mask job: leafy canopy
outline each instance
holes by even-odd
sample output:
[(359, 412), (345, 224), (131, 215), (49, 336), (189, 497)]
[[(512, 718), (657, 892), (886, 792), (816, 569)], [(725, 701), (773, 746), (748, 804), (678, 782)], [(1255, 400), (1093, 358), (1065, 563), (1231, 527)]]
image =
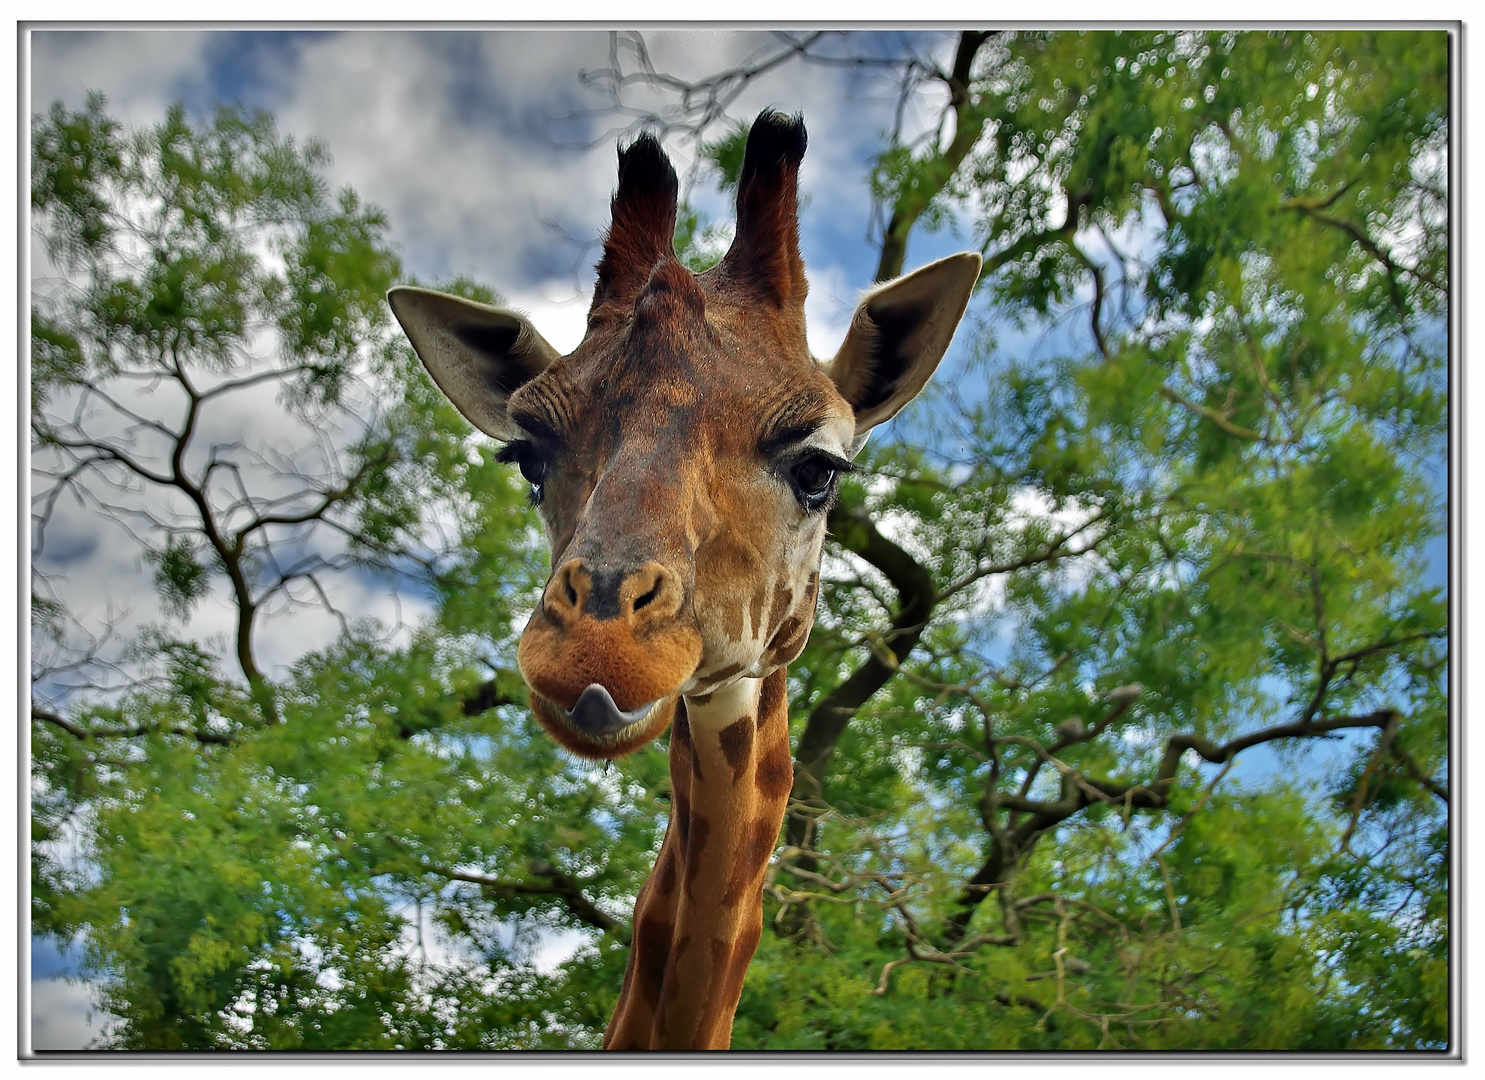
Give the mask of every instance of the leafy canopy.
[[(871, 445), (832, 514), (818, 626), (789, 683), (801, 782), (765, 891), (765, 933), (733, 1028), (736, 1048), (1440, 1048), (1449, 1044), (1448, 608), (1429, 550), (1446, 531), (1447, 36), (1439, 32), (1139, 32), (934, 35), (953, 67), (926, 76), (919, 52), (900, 60), (905, 93), (941, 78), (946, 121), (919, 140), (889, 133), (870, 173), (887, 269), (921, 230), (970, 221), (987, 258), (979, 334), (892, 438)], [(528, 720), (513, 662), (514, 634), (546, 571), (521, 489), (443, 400), (387, 325), (379, 297), (400, 272), (380, 213), (324, 188), (324, 150), (279, 137), (268, 118), (229, 111), (195, 127), (176, 109), (159, 128), (126, 133), (95, 98), (77, 114), (57, 106), (33, 124), (33, 214), (60, 277), (32, 286), (38, 656), (33, 701), (33, 925), (79, 947), (120, 1048), (595, 1046), (621, 982), (630, 909), (664, 825), (668, 795), (663, 745), (597, 771), (563, 756)], [(63, 494), (80, 498), (99, 530), (144, 557), (162, 607), (122, 650), (75, 612), (46, 538), (65, 526)], [(259, 387), (302, 441), (292, 453), (208, 422), (210, 411)], [(329, 642), (275, 666), (262, 661), (265, 637), (305, 605), (346, 618)], [(357, 617), (347, 590), (362, 580), (408, 594), (411, 619)], [(683, 258), (704, 266), (726, 239), (693, 211), (677, 227)], [(233, 615), (224, 642), (200, 641), (187, 618), (217, 605)], [(711, 150), (723, 184), (740, 134), (733, 128)], [(858, 40), (811, 35), (796, 53), (827, 47)], [(444, 287), (490, 300), (474, 282)]]

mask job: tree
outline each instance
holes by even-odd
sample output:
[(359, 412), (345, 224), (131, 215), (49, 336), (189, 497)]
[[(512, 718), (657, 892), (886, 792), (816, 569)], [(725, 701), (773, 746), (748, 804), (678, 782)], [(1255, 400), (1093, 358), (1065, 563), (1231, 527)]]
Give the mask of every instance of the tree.
[[(772, 926), (748, 975), (733, 1045), (778, 1048), (1437, 1048), (1448, 1044), (1448, 608), (1424, 552), (1444, 532), (1447, 36), (1441, 33), (966, 33), (782, 36), (777, 50), (699, 82), (656, 71), (639, 36), (616, 36), (611, 68), (586, 76), (623, 102), (637, 82), (676, 94), (655, 125), (704, 148), (702, 172), (726, 185), (742, 135), (725, 111), (743, 86), (793, 62), (870, 72), (941, 110), (936, 124), (890, 131), (871, 171), (879, 279), (903, 270), (912, 240), (929, 228), (971, 227), (987, 258), (984, 331), (951, 381), (866, 454), (834, 510), (818, 627), (790, 678), (797, 737), (795, 802), (766, 889)], [(629, 910), (666, 814), (663, 746), (597, 771), (563, 758), (527, 720), (512, 661), (513, 621), (544, 576), (518, 488), (385, 330), (379, 293), (397, 272), (380, 216), (318, 180), (322, 150), (281, 140), (267, 119), (229, 112), (199, 130), (174, 112), (159, 129), (123, 134), (97, 103), (36, 119), (32, 210), (65, 280), (33, 291), (38, 653), (33, 708), (36, 927), (81, 942), (123, 1046), (593, 1046), (620, 983)], [(70, 498), (85, 499), (101, 531), (146, 553), (164, 608), (122, 651), (69, 610), (47, 545)], [(263, 643), (292, 603), (345, 616), (335, 640), (278, 669), (262, 661)], [(205, 412), (255, 390), (278, 392), (278, 441), (221, 438)], [(404, 590), (420, 619), (378, 624), (346, 606), (353, 574)], [(223, 650), (188, 633), (187, 615), (215, 604), (232, 615)], [(717, 240), (694, 211), (677, 232), (686, 259), (704, 264)], [(540, 944), (562, 929), (584, 933), (586, 945), (557, 965), (535, 963)]]
[[(988, 268), (981, 287), (1007, 323), (1063, 329), (1053, 356), (1001, 356), (990, 339), (927, 424), (873, 456), (873, 483), (847, 487), (831, 526), (854, 568), (825, 587), (825, 619), (800, 667), (793, 700), (808, 720), (797, 744), (795, 800), (775, 893), (784, 926), (822, 946), (864, 933), (860, 920), (831, 920), (822, 901), (861, 903), (874, 892), (890, 919), (870, 930), (868, 954), (896, 944), (873, 992), (899, 1001), (874, 1013), (836, 984), (818, 1045), (904, 1045), (905, 963), (934, 962), (952, 974), (913, 985), (934, 1004), (915, 1029), (928, 1041), (966, 1036), (962, 1045), (1443, 1045), (1446, 1041), (1447, 786), (1446, 608), (1420, 561), (1427, 542), (1442, 535), (1447, 277), (1445, 34), (994, 34), (966, 31), (943, 41), (881, 42), (783, 36), (777, 56), (691, 83), (656, 71), (637, 47), (638, 71), (605, 75), (682, 91), (655, 119), (700, 141), (725, 180), (733, 133), (705, 142), (720, 97), (785, 58), (894, 71), (904, 99), (933, 85), (942, 114), (916, 138), (896, 130), (874, 165), (881, 278), (900, 273), (909, 234), (972, 207)], [(942, 996), (962, 994), (1019, 1015), (988, 1040), (978, 1023), (944, 1024)], [(1271, 782), (1222, 787), (1239, 751), (1272, 743), (1288, 747)], [(1230, 830), (1269, 816), (1303, 831), (1229, 860)], [(1330, 786), (1301, 782), (1317, 746), (1337, 732), (1356, 732)], [(810, 1014), (795, 999), (753, 1035), (768, 1046), (787, 1014)], [(1385, 969), (1390, 1010), (1355, 996)], [(789, 951), (781, 987), (808, 986)], [(1055, 996), (1019, 984), (1054, 980)]]
[[(39, 644), (34, 667), (33, 919), (38, 930), (82, 942), (84, 971), (100, 979), (101, 1005), (119, 1018), (108, 1044), (134, 1048), (516, 1046), (566, 1041), (546, 1015), (569, 989), (532, 969), (533, 926), (585, 926), (616, 933), (620, 920), (587, 897), (585, 875), (631, 877), (656, 810), (631, 806), (621, 783), (594, 786), (527, 724), (512, 660), (511, 616), (541, 579), (520, 488), (424, 378), (410, 350), (387, 335), (383, 293), (400, 275), (382, 214), (323, 184), (324, 148), (279, 137), (269, 118), (227, 109), (197, 128), (176, 108), (159, 127), (126, 133), (95, 98), (76, 114), (57, 106), (34, 125), (33, 212), (59, 277), (37, 285), (33, 315), (34, 563)], [(130, 546), (151, 571), (162, 611), (128, 635), (87, 625), (68, 608), (68, 560), (48, 546), (78, 528), (62, 518), (76, 502), (103, 544)], [(272, 671), (262, 652), (290, 615), (312, 606), (339, 625), (332, 642)], [(418, 623), (388, 625), (354, 609), (354, 582), (366, 579), (434, 612)], [(185, 625), (196, 608), (230, 612), (219, 651)], [(563, 824), (555, 836), (522, 807), (546, 801)], [(563, 1007), (563, 1023), (594, 1026), (598, 1012)], [(641, 834), (610, 853), (609, 836), (635, 830)], [(488, 301), (490, 293), (457, 281), (451, 288)], [(655, 773), (648, 758), (624, 778)]]

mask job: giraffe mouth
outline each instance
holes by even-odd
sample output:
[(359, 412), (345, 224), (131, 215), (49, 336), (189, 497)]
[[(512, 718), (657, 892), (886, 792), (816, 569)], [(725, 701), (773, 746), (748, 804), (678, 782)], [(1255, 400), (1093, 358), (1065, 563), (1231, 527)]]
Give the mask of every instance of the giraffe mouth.
[(661, 698), (630, 710), (620, 710), (609, 692), (603, 685), (593, 683), (584, 689), (570, 710), (550, 702), (567, 722), (584, 734), (601, 739), (627, 731), (650, 720), (666, 699)]

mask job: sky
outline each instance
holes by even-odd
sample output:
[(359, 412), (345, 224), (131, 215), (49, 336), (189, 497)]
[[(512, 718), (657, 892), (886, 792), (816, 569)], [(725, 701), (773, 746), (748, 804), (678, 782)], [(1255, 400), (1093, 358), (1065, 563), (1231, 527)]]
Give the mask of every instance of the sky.
[[(79, 105), (88, 89), (102, 89), (112, 114), (129, 124), (158, 121), (169, 103), (180, 100), (195, 117), (206, 117), (217, 103), (237, 103), (274, 112), (283, 132), (328, 143), (333, 159), (328, 176), (387, 212), (408, 273), (424, 280), (464, 274), (495, 285), (511, 305), (529, 313), (551, 343), (565, 350), (579, 341), (597, 252), (590, 246), (604, 227), (615, 176), (615, 137), (632, 118), (603, 111), (607, 97), (580, 84), (579, 73), (608, 65), (609, 35), (600, 31), (461, 31), (231, 32), (173, 30), (142, 32), (38, 32), (32, 36), (32, 111), (58, 100)], [(749, 118), (766, 105), (804, 112), (811, 136), (800, 182), (810, 201), (802, 222), (802, 244), (812, 281), (811, 339), (818, 351), (834, 351), (857, 293), (869, 284), (872, 267), (864, 226), (867, 217), (866, 160), (877, 133), (892, 123), (890, 87), (822, 68), (791, 64), (742, 94), (728, 113)], [(681, 31), (646, 35), (656, 67), (687, 77), (713, 71), (777, 44), (768, 32)], [(717, 217), (726, 217), (722, 196), (702, 187), (698, 202)], [(691, 159), (688, 148), (671, 140), (672, 155), (683, 174)], [(645, 95), (627, 90), (626, 99), (646, 106)], [(927, 262), (935, 253), (925, 248), (915, 261)]]
[[(563, 352), (579, 342), (616, 174), (616, 140), (630, 137), (631, 115), (615, 113), (609, 95), (584, 83), (580, 74), (609, 66), (611, 38), (603, 31), (229, 31), (159, 30), (36, 31), (29, 36), (29, 112), (42, 112), (56, 101), (77, 109), (91, 90), (104, 93), (109, 114), (131, 127), (157, 123), (176, 101), (197, 121), (224, 103), (273, 112), (281, 133), (326, 144), (332, 156), (326, 178), (385, 211), (407, 276), (426, 283), (463, 276), (491, 285)], [(727, 115), (748, 119), (767, 106), (804, 113), (810, 144), (801, 172), (801, 244), (811, 284), (807, 314), (812, 351), (829, 357), (841, 340), (858, 296), (871, 282), (876, 256), (867, 235), (869, 155), (893, 120), (893, 86), (857, 73), (794, 63), (785, 65), (735, 97)], [(159, 615), (147, 568), (128, 545), (109, 543), (86, 507), (62, 507), (47, 536), (46, 566), (64, 572), (60, 592), (94, 621), (117, 616), (125, 633)], [(87, 986), (66, 981), (74, 961), (39, 940), (32, 955), (33, 1046), (40, 1048), (82, 1047), (98, 1036), (106, 1017), (89, 1016)], [(780, 42), (768, 32), (676, 31), (645, 34), (655, 68), (689, 79), (777, 51)], [(266, 665), (280, 670), (313, 645), (329, 643), (338, 625), (329, 616), (310, 613), (260, 642)], [(366, 581), (348, 583), (345, 604), (355, 613), (416, 619), (420, 600)], [(261, 429), (266, 411), (250, 398), (213, 422), (218, 440)], [(908, 269), (970, 245), (950, 230), (912, 242)], [(231, 614), (224, 600), (207, 600), (193, 615), (189, 632), (201, 638), (224, 634)], [(856, 48), (945, 48), (943, 36), (880, 34), (857, 38)], [(690, 193), (694, 204), (719, 223), (731, 220), (727, 200), (703, 180)], [(673, 137), (666, 142), (685, 185), (694, 156), (690, 146)], [(32, 278), (46, 274), (46, 255), (32, 238)], [(658, 102), (632, 87), (623, 102), (643, 108)]]
[[(33, 33), (29, 38), (29, 112), (41, 112), (55, 100), (75, 109), (93, 89), (106, 95), (109, 112), (129, 126), (157, 123), (174, 101), (200, 120), (222, 103), (272, 111), (282, 133), (326, 143), (332, 156), (327, 178), (386, 212), (408, 276), (426, 282), (463, 276), (490, 284), (563, 352), (579, 342), (615, 174), (615, 140), (633, 118), (608, 110), (609, 99), (579, 77), (609, 64), (611, 39), (602, 31), (220, 31), (173, 29)], [(807, 312), (811, 347), (818, 357), (832, 354), (875, 267), (875, 250), (865, 230), (869, 215), (868, 159), (893, 121), (893, 87), (856, 72), (793, 63), (742, 90), (727, 113), (749, 119), (766, 105), (804, 113), (810, 144), (801, 173), (801, 245), (811, 284)], [(147, 572), (130, 552), (98, 541), (92, 524), (81, 512), (59, 517), (53, 556), (68, 563), (68, 587), (103, 610), (127, 611), (126, 627), (154, 618), (157, 608)], [(87, 987), (65, 980), (72, 962), (43, 941), (32, 952), (33, 1045), (38, 1048), (82, 1047), (99, 1034), (103, 1017), (89, 1017)], [(646, 33), (655, 67), (687, 79), (722, 69), (779, 46), (766, 31), (683, 31)], [(335, 634), (333, 619), (303, 614), (294, 631), (263, 645), (269, 666), (282, 666)], [(968, 224), (912, 238), (907, 269), (974, 245)], [(393, 601), (371, 581), (349, 601), (358, 611), (385, 616)], [(717, 221), (730, 219), (727, 201), (703, 182), (692, 193), (693, 201)], [(228, 615), (225, 606), (207, 604), (191, 624), (202, 635), (218, 632)], [(691, 157), (688, 145), (673, 139), (668, 145), (684, 182)], [(941, 55), (949, 40), (921, 32), (910, 43)], [(250, 407), (227, 421), (241, 431), (260, 420)], [(905, 43), (894, 34), (857, 42), (882, 49)], [(633, 87), (625, 102), (645, 108), (658, 100)], [(417, 617), (417, 597), (402, 597), (404, 617)], [(907, 115), (908, 127), (926, 122), (926, 109)]]
[[(46, 110), (55, 101), (76, 109), (94, 89), (105, 94), (109, 113), (129, 127), (157, 123), (174, 101), (199, 121), (224, 102), (272, 112), (284, 134), (327, 144), (332, 158), (326, 178), (384, 211), (407, 278), (427, 283), (462, 276), (491, 285), (562, 352), (580, 341), (616, 169), (615, 142), (633, 119), (610, 108), (610, 97), (583, 84), (581, 73), (609, 65), (611, 40), (607, 32), (357, 30), (338, 32), (231, 32), (173, 29), (144, 31), (38, 31), (30, 37), (31, 112)], [(874, 270), (866, 173), (877, 135), (893, 122), (892, 86), (840, 70), (795, 64), (744, 90), (731, 105), (730, 116), (750, 118), (766, 105), (804, 113), (811, 135), (802, 173), (802, 245), (811, 281), (807, 315), (816, 355), (832, 355)], [(116, 619), (122, 633), (155, 616), (148, 570), (131, 546), (104, 543), (91, 509), (62, 500), (47, 532), (44, 566), (66, 570), (69, 593), (98, 621)], [(771, 33), (680, 31), (647, 34), (651, 59), (658, 69), (689, 79), (779, 50)], [(297, 614), (294, 632), (261, 641), (264, 663), (279, 671), (312, 645), (329, 643), (339, 624), (326, 613)], [(215, 440), (262, 434), (265, 417), (278, 414), (267, 385), (259, 395), (240, 395), (210, 420)], [(356, 613), (416, 620), (421, 597), (391, 594), (384, 582), (348, 581)], [(228, 632), (232, 613), (224, 600), (197, 608), (190, 630), (203, 638)], [(935, 35), (874, 34), (855, 39), (852, 48), (945, 47)], [(966, 245), (950, 231), (935, 234), (909, 252), (909, 269)], [(726, 198), (702, 181), (691, 193), (693, 202), (718, 223), (731, 221)], [(46, 252), (31, 238), (32, 281), (46, 277)], [(672, 138), (672, 156), (684, 177), (693, 158), (690, 147)], [(626, 89), (625, 105), (647, 107), (657, 99)], [(136, 408), (172, 411), (159, 397)]]

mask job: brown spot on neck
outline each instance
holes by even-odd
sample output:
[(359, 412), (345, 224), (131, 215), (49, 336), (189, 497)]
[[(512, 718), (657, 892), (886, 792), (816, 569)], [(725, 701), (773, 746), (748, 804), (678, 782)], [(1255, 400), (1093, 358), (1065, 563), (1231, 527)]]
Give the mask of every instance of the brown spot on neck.
[(725, 999), (734, 1011), (740, 998), (746, 972), (761, 940), (762, 925), (761, 920), (747, 927), (736, 941), (729, 958), (729, 966), (725, 978)]
[(646, 916), (637, 922), (631, 947), (635, 957), (634, 974), (634, 989), (642, 1000), (652, 1010), (658, 1007), (666, 969), (670, 965), (673, 927), (669, 922), (653, 916)]
[(683, 879), (687, 897), (694, 900), (694, 887), (706, 864), (707, 854), (707, 843), (710, 837), (711, 827), (708, 819), (699, 815), (693, 815), (688, 827), (681, 828), (684, 838), (684, 866)]
[(764, 818), (751, 823), (739, 848), (735, 855), (726, 890), (722, 898), (723, 905), (729, 907), (735, 906), (747, 896), (750, 890), (760, 888), (763, 875), (778, 836), (779, 823)]
[(723, 755), (735, 773), (746, 765), (749, 759), (754, 739), (754, 722), (752, 716), (743, 716), (722, 730), (718, 737)]
[(788, 718), (785, 708), (786, 672), (780, 669), (763, 681), (761, 688), (757, 714), (757, 724), (761, 731), (766, 725), (772, 730), (776, 725), (781, 723), (784, 729), (785, 737), (782, 745), (784, 752), (788, 752), (787, 736)]
[(675, 847), (670, 844), (666, 844), (657, 865), (655, 878), (658, 891), (663, 896), (667, 896), (674, 891), (677, 877)]
[(793, 759), (786, 751), (782, 753), (770, 752), (759, 762), (755, 774), (755, 781), (760, 792), (765, 799), (772, 800), (786, 799), (792, 789), (793, 781)]

